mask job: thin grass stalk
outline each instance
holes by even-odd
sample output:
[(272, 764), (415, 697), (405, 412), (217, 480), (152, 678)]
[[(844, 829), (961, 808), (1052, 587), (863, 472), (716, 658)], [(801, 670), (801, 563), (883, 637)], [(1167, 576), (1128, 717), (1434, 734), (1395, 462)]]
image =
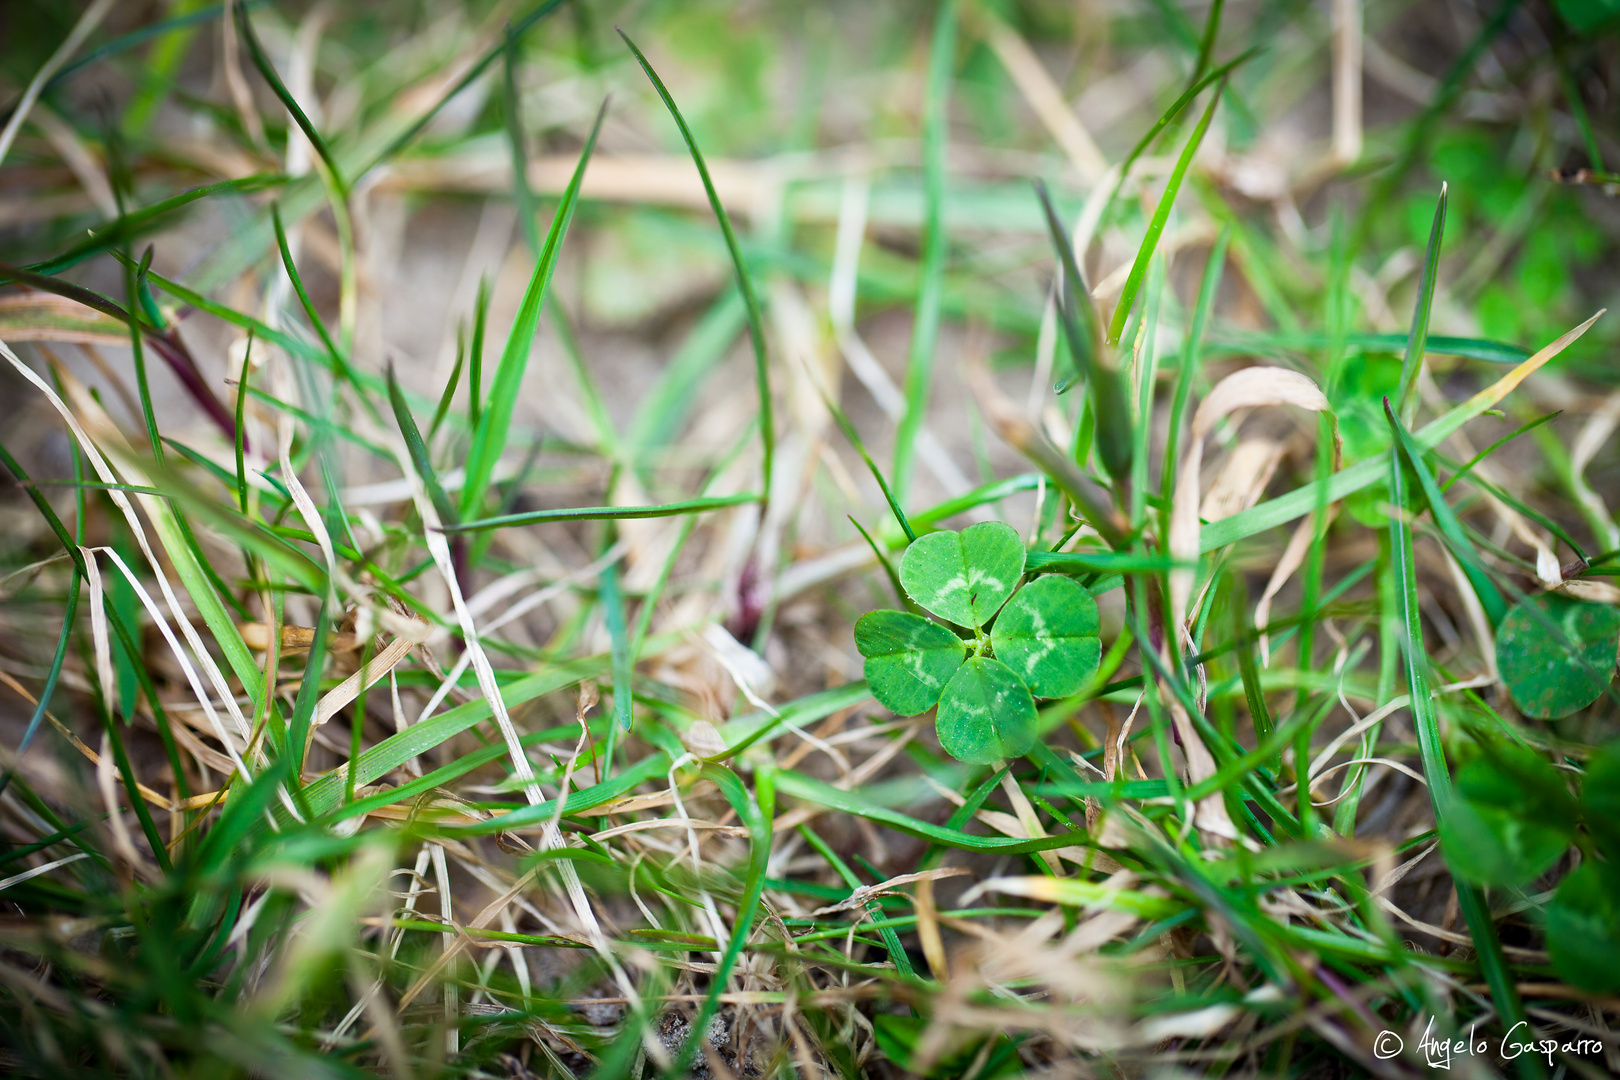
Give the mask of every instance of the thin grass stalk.
[(755, 363), (755, 374), (759, 401), (758, 416), (762, 447), (762, 502), (768, 501), (773, 480), (776, 434), (767, 349), (763, 318), (752, 280), (729, 216), (719, 198), (702, 153), (684, 118), (665, 85), (644, 55), (631, 39), (620, 29), (619, 34), (634, 55), (677, 125), (704, 186), (708, 200), (719, 224), (729, 253), (738, 286), (743, 296)]
[[(1395, 579), (1404, 633), (1402, 644), (1414, 728), (1418, 737), (1419, 753), (1436, 822), (1444, 822), (1454, 796), (1428, 672), (1429, 663), (1424, 647), (1419, 596), (1409, 517), (1415, 506), (1401, 454), (1393, 448), (1388, 459), (1392, 507), (1389, 529)], [(1480, 889), (1460, 879), (1454, 879), (1459, 905), (1478, 953), (1478, 962), (1504, 1026), (1516, 1032), (1528, 1024), (1514, 978), (1507, 965), (1489, 908)], [(1542, 1080), (1547, 1075), (1540, 1059), (1522, 1051), (1515, 1064), (1523, 1080)], [(1392, 431), (1399, 430), (1394, 408), (1386, 397), (1384, 406)], [(1515, 1036), (1519, 1045), (1524, 1045), (1524, 1036)]]
[(903, 387), (905, 405), (896, 430), (895, 452), (892, 470), (897, 503), (903, 507), (909, 493), (918, 433), (922, 430), (928, 406), (938, 343), (948, 245), (944, 217), (948, 108), (951, 78), (955, 63), (958, 13), (956, 0), (945, 0), (935, 11), (923, 110), (924, 218), (917, 301)]

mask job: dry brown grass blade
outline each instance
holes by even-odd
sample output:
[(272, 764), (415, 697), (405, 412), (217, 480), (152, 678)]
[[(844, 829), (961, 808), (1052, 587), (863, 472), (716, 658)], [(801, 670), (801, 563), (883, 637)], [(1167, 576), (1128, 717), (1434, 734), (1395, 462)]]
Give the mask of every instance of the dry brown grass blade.
[(0, 163), (4, 162), (15, 139), (51, 77), (72, 57), (116, 5), (117, 0), (95, 0), (78, 18), (69, 33), (30, 80), (4, 128), (0, 130)]
[(1038, 57), (1023, 38), (986, 8), (976, 12), (984, 24), (986, 40), (1029, 105), (1053, 138), (1064, 151), (1084, 183), (1094, 186), (1109, 169), (1106, 158)]
[(1331, 143), (1333, 164), (1343, 167), (1354, 163), (1361, 157), (1363, 136), (1362, 123), (1362, 83), (1363, 7), (1362, 0), (1332, 0), (1333, 37), (1333, 107)]
[[(363, 688), (368, 688), (387, 676), (421, 641), (399, 636), (368, 662), (321, 698), (318, 704), (313, 722), (315, 726), (323, 725), (340, 710), (356, 699)], [(429, 627), (425, 620), (421, 622), (421, 638), (425, 640)]]
[(951, 977), (949, 963), (940, 929), (934, 895), (932, 878), (920, 878), (917, 883), (915, 894), (918, 936), (925, 958), (934, 977), (942, 983), (948, 982)]
[(66, 297), (36, 292), (19, 292), (0, 297), (0, 338), (11, 341), (48, 342), (118, 346), (129, 345), (129, 332), (122, 323)]
[[(581, 185), (580, 196), (587, 200), (666, 206), (697, 210), (709, 208), (707, 193), (686, 156), (651, 154), (594, 154)], [(511, 166), (508, 157), (500, 152), (401, 161), (392, 166), (376, 185), (379, 190), (394, 192), (444, 192), (489, 193), (510, 191)], [(762, 194), (776, 184), (765, 176), (766, 167), (755, 163), (706, 157), (706, 162), (721, 202), (737, 215), (749, 216)], [(565, 190), (579, 161), (576, 155), (557, 155), (534, 158), (528, 165), (529, 186), (537, 194), (558, 196)]]
[[(1199, 489), (1204, 443), (1218, 421), (1238, 410), (1267, 406), (1288, 405), (1332, 416), (1332, 409), (1324, 394), (1309, 378), (1289, 369), (1270, 367), (1251, 367), (1226, 377), (1212, 389), (1195, 411), (1185, 455), (1176, 476), (1169, 542), (1170, 555), (1179, 562), (1194, 564), (1200, 553)], [(1171, 570), (1169, 625), (1180, 627), (1186, 621), (1188, 604), (1196, 578), (1196, 570), (1190, 564)], [(1334, 424), (1334, 468), (1338, 466), (1342, 447)]]
[[(48, 709), (44, 715), (48, 722), (87, 760), (99, 769), (103, 757), (88, 746), (52, 713)], [(0, 681), (34, 707), (38, 705), (38, 699), (8, 673), (0, 668)], [(149, 804), (171, 810), (174, 805), (170, 799), (138, 782), (137, 790)]]
[(971, 870), (959, 867), (947, 867), (898, 875), (877, 883), (858, 887), (843, 901), (816, 910), (811, 914), (817, 917), (842, 911), (859, 909), (875, 898), (898, 890), (899, 886), (925, 880), (929, 881), (971, 875)]

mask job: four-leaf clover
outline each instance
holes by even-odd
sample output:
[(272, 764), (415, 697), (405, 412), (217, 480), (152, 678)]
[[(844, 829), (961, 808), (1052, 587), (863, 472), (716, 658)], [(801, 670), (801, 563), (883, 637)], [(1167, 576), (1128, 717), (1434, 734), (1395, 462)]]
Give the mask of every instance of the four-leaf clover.
[(862, 615), (855, 627), (856, 645), (865, 660), (865, 675), (875, 699), (900, 716), (918, 715), (937, 705), (936, 729), (942, 748), (963, 762), (987, 763), (1028, 753), (1037, 735), (1034, 699), (1063, 697), (1076, 693), (1098, 670), (1100, 651), (1098, 608), (1087, 590), (1072, 579), (1057, 575), (1042, 576), (1019, 588), (1025, 572), (1025, 551), (1016, 531), (1001, 522), (986, 522), (958, 532), (940, 531), (916, 539), (905, 552), (898, 571), (902, 587), (913, 601), (958, 630), (909, 612), (882, 610)]

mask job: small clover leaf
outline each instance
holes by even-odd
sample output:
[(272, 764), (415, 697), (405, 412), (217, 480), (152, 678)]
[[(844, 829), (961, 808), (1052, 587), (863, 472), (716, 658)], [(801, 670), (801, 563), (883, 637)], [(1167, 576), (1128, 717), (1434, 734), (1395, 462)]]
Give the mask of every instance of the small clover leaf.
[(1033, 699), (1024, 683), (1002, 662), (984, 656), (968, 658), (943, 689), (936, 718), (936, 730), (941, 746), (956, 759), (969, 763), (987, 763), (1027, 753), (1035, 742), (1037, 718)]
[(1601, 747), (1588, 759), (1581, 794), (1581, 811), (1588, 829), (1595, 835), (1600, 848), (1612, 863), (1620, 863), (1620, 740), (1612, 740)]
[(913, 613), (881, 609), (864, 615), (855, 623), (856, 646), (865, 659), (865, 676), (875, 699), (900, 717), (924, 713), (938, 701), (943, 688), (962, 663), (966, 652), (965, 644), (948, 629)]
[(1017, 674), (1036, 698), (1058, 698), (1076, 693), (1097, 671), (1101, 654), (1098, 607), (1088, 591), (1070, 578), (1048, 574), (1035, 580), (1016, 593), (997, 618), (990, 637), (996, 658)]
[[(1523, 600), (1510, 610), (1498, 628), (1497, 663), (1514, 703), (1527, 716), (1556, 720), (1582, 709), (1601, 696), (1614, 674), (1617, 640), (1620, 636), (1620, 611), (1607, 605), (1584, 603), (1554, 593)], [(1563, 641), (1547, 625), (1549, 621), (1561, 631)]]
[(981, 628), (1011, 596), (1024, 572), (1025, 551), (1016, 531), (1002, 522), (985, 522), (971, 526), (961, 532), (941, 531), (920, 537), (908, 547), (900, 562), (899, 575), (903, 588), (914, 601), (936, 615), (960, 626)]
[(1548, 950), (1555, 970), (1572, 984), (1595, 993), (1610, 993), (1620, 989), (1620, 871), (1614, 864), (1588, 858), (1561, 882), (1545, 913)]
[(1504, 743), (1481, 745), (1484, 755), (1462, 766), (1456, 776), (1455, 795), (1438, 827), (1447, 862), (1455, 875), (1479, 885), (1522, 886), (1554, 866), (1574, 838), (1578, 809), (1558, 771), (1530, 750)]

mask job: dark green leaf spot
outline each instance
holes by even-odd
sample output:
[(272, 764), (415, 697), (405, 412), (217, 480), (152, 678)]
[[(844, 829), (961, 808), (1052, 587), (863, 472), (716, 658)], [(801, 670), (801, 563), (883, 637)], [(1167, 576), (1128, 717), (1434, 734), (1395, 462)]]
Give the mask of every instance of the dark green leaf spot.
[(1620, 636), (1620, 611), (1606, 605), (1583, 603), (1554, 593), (1522, 600), (1502, 619), (1497, 642), (1498, 666), (1515, 704), (1527, 716), (1549, 719), (1565, 717), (1594, 702), (1609, 684), (1615, 669), (1617, 640)]

